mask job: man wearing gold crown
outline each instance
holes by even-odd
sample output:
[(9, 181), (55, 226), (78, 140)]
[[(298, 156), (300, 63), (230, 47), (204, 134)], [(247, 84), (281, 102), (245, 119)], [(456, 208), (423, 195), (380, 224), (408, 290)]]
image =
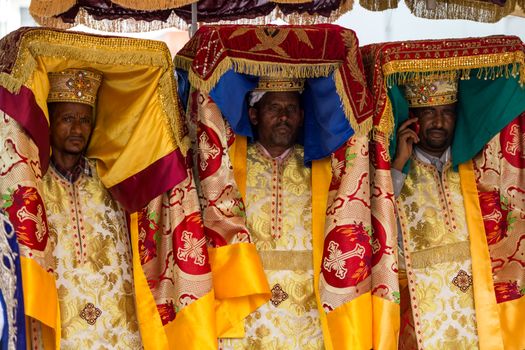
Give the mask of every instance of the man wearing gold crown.
[(244, 339), (223, 340), (222, 349), (323, 349), (322, 331), (314, 293), (313, 276), (311, 220), (311, 169), (304, 166), (304, 148), (297, 143), (302, 128), (304, 115), (299, 98), (305, 83), (301, 80), (293, 80), (261, 78), (256, 89), (249, 94), (249, 118), (254, 130), (255, 142), (248, 145), (247, 154), (246, 204), (247, 224), (262, 261), (272, 294), (271, 300), (247, 317), (245, 324), (246, 335)]
[(132, 274), (131, 251), (125, 213), (112, 198), (99, 179), (94, 162), (84, 156), (94, 124), (97, 93), (103, 77), (99, 72), (84, 69), (69, 69), (64, 71), (49, 74), (50, 90), (47, 100), (49, 113), (52, 155), (49, 169), (43, 178), (43, 195), (55, 260), (55, 276), (60, 308), (61, 336), (61, 347), (75, 349), (90, 349), (111, 347), (124, 349), (141, 348), (141, 341), (135, 311), (134, 291)]
[[(472, 280), (472, 262), (469, 244), (469, 239), (459, 175), (451, 166), (451, 146), (456, 122), (457, 80), (454, 76), (446, 77), (428, 76), (404, 86), (405, 96), (409, 106), (410, 118), (398, 127), (397, 150), (392, 162), (392, 172), (399, 216), (400, 276), (406, 275), (400, 281), (402, 322), (400, 340), (400, 349), (470, 349), (478, 347)], [(404, 167), (409, 169), (407, 174), (402, 173)]]

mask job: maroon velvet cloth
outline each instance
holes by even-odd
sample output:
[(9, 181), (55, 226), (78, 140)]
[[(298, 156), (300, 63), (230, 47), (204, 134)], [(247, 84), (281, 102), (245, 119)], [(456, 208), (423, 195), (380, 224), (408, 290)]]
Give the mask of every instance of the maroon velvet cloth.
[[(155, 20), (166, 21), (173, 11), (174, 13), (188, 23), (191, 23), (191, 5), (187, 5), (180, 8), (152, 11), (137, 10), (122, 7), (108, 0), (79, 0), (71, 9), (58, 16), (64, 23), (74, 23), (75, 18), (80, 8), (83, 8), (93, 17), (98, 20), (108, 19), (110, 20), (121, 19), (131, 19), (140, 20), (149, 22)], [(223, 20), (236, 20), (244, 18), (250, 19), (268, 15), (278, 4), (265, 0), (202, 0), (197, 2), (198, 22), (215, 22)], [(327, 17), (335, 10), (339, 8), (342, 0), (315, 0), (311, 2), (296, 4), (280, 4), (278, 5), (285, 15), (291, 14), (295, 12), (302, 14), (317, 15)]]

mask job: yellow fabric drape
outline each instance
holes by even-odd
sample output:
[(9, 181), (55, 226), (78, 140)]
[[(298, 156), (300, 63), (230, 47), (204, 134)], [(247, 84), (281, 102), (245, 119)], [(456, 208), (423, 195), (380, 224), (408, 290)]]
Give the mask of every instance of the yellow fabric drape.
[(330, 334), (333, 344), (333, 349), (341, 350), (346, 349), (367, 350), (373, 348), (372, 339), (372, 320), (373, 314), (371, 292), (366, 292), (355, 299), (340, 306), (327, 314)]
[[(25, 315), (42, 322), (43, 341), (46, 350), (51, 349), (60, 349), (61, 330), (60, 311), (58, 301), (58, 296), (55, 284), (55, 279), (53, 275), (45, 271), (35, 260), (22, 256), (20, 257), (24, 300)], [(42, 307), (42, 300), (46, 301), (46, 307)]]
[(233, 168), (234, 176), (238, 189), (242, 197), (245, 201), (246, 189), (246, 172), (247, 166), (246, 162), (247, 148), (247, 138), (244, 136), (236, 135), (235, 140), (233, 144), (229, 150), (229, 154)]
[(168, 339), (169, 349), (179, 349), (183, 350), (190, 349), (217, 349), (216, 328), (214, 314), (215, 299), (213, 291), (209, 293), (188, 305), (178, 312), (175, 320), (165, 325), (164, 329)]
[[(258, 307), (269, 300), (271, 293), (264, 272), (261, 268), (262, 264), (254, 244), (250, 243), (237, 243), (217, 248), (208, 248), (212, 270), (215, 295), (218, 302), (216, 306), (217, 324), (217, 333), (219, 337), (242, 337), (243, 334), (236, 333), (240, 331), (239, 320), (242, 320)], [(239, 283), (239, 276), (250, 277), (243, 279), (243, 283)], [(253, 291), (259, 291), (259, 294), (254, 295)]]
[(400, 305), (388, 300), (372, 295), (372, 304), (373, 312), (372, 317), (373, 349), (381, 350), (392, 349), (397, 349), (400, 329)]
[(502, 329), (494, 289), (490, 258), (479, 200), (473, 164), (471, 161), (459, 165), (460, 179), (469, 234), (472, 263), (473, 282), (475, 306), (477, 326), (480, 349), (495, 350), (505, 348), (503, 341)]
[[(37, 103), (47, 115), (47, 97), (49, 90), (47, 72), (58, 71), (68, 68), (79, 68), (84, 67), (97, 70), (104, 74), (104, 79), (98, 94), (97, 117), (94, 130), (87, 153), (88, 157), (97, 159), (97, 171), (106, 188), (110, 188), (140, 172), (150, 165), (174, 151), (178, 146), (172, 134), (166, 113), (162, 108), (161, 96), (158, 92), (162, 72), (159, 67), (140, 65), (119, 67), (114, 65), (90, 63), (81, 60), (69, 59), (65, 60), (61, 57), (40, 56), (29, 86), (34, 95)], [(151, 151), (143, 152), (144, 148)]]
[(140, 332), (144, 348), (147, 349), (168, 349), (168, 340), (163, 328), (162, 322), (154, 299), (150, 289), (140, 261), (138, 238), (138, 213), (133, 213), (130, 217), (130, 224), (131, 238), (133, 257), (133, 271), (136, 309)]
[(500, 315), (501, 327), (504, 345), (506, 350), (521, 350), (525, 349), (525, 338), (524, 334), (525, 320), (525, 296), (522, 296), (521, 298), (498, 304), (498, 307)]
[(215, 349), (217, 344), (214, 319), (214, 295), (212, 291), (185, 307), (177, 313), (175, 320), (163, 326), (158, 310), (141, 265), (138, 244), (138, 213), (133, 213), (130, 217), (130, 226), (133, 256), (133, 269), (136, 307), (142, 341), (145, 349)]
[[(244, 338), (244, 319), (258, 307), (268, 301), (271, 296), (270, 289), (264, 271), (260, 268), (262, 264), (255, 247), (252, 243), (239, 243), (216, 248), (209, 248), (210, 262), (212, 268), (214, 288), (218, 302), (216, 307), (217, 319), (217, 330), (219, 338)], [(239, 191), (244, 201), (246, 191), (246, 162), (247, 138), (236, 134), (234, 143), (229, 148), (230, 159), (233, 166), (234, 176)], [(238, 284), (238, 276), (251, 276), (246, 280), (247, 284)], [(253, 295), (253, 291), (260, 291), (259, 295)]]
[[(321, 272), (321, 268), (324, 240), (325, 221), (329, 187), (332, 175), (330, 157), (312, 162), (312, 235), (314, 282), (314, 289), (322, 327), (325, 346), (326, 350), (339, 349), (333, 345), (330, 330), (340, 324), (338, 318), (328, 318), (322, 306), (319, 288), (319, 277)], [(329, 320), (333, 321), (330, 324)], [(337, 346), (340, 344), (334, 344)]]

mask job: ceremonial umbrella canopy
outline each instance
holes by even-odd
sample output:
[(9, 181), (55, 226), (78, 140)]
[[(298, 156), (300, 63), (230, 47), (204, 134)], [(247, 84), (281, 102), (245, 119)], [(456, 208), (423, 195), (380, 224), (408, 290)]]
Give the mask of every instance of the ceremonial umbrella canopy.
[(277, 18), (281, 18), (290, 23), (304, 24), (311, 23), (327, 23), (332, 22), (345, 12), (351, 9), (353, 2), (349, 0), (315, 0), (311, 1), (297, 0), (239, 0), (235, 1), (227, 0), (165, 0), (151, 1), (119, 0), (115, 1), (105, 0), (96, 1), (90, 0), (71, 1), (67, 0), (52, 1), (44, 0), (32, 0), (30, 7), (30, 13), (39, 24), (58, 28), (70, 28), (81, 23), (95, 29), (117, 32), (140, 32), (172, 27), (184, 29), (193, 21), (197, 20), (205, 23), (214, 23), (226, 21), (233, 21), (255, 23), (267, 23)]
[[(184, 29), (191, 23), (221, 23), (228, 22), (256, 24), (264, 24), (280, 18), (291, 24), (331, 23), (353, 7), (353, 0), (270, 0), (199, 0), (151, 0), (147, 1), (127, 0), (82, 0), (78, 1), (66, 0), (53, 1), (45, 0), (31, 0), (30, 13), (39, 24), (59, 28), (69, 28), (79, 24), (83, 24), (94, 29), (115, 32), (140, 32), (172, 27)], [(525, 6), (525, 0), (405, 0), (406, 4), (414, 15), (431, 19), (465, 19), (481, 22), (495, 22), (512, 13), (522, 13)], [(397, 8), (399, 0), (359, 0), (360, 5), (371, 11), (380, 11)]]

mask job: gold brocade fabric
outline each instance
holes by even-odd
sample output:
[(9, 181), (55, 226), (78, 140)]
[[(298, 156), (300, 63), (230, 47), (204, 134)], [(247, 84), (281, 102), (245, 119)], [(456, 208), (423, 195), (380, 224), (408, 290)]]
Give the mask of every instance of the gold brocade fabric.
[(313, 281), (311, 218), (311, 170), (303, 165), (304, 152), (302, 147), (296, 146), (281, 161), (269, 158), (258, 145), (249, 145), (247, 156), (247, 183), (246, 196), (247, 222), (254, 242), (261, 256), (272, 293), (272, 299), (247, 317), (245, 324), (246, 336), (242, 339), (225, 339), (220, 347), (226, 349), (323, 349), (322, 331), (315, 299)]
[(43, 179), (43, 193), (55, 261), (54, 268), (59, 301), (62, 328), (61, 341), (61, 349), (142, 349), (135, 309), (131, 259), (131, 248), (124, 211), (118, 205), (105, 189), (96, 173), (94, 162), (89, 161), (90, 174), (84, 173), (73, 183), (69, 182), (51, 166)]
[[(478, 344), (472, 282), (472, 265), (469, 244), (469, 235), (465, 218), (465, 213), (461, 191), (459, 173), (450, 169), (450, 163), (446, 164), (441, 176), (435, 167), (424, 163), (413, 157), (409, 172), (398, 200), (399, 215), (401, 223), (411, 303), (418, 349), (478, 349)], [(408, 343), (401, 333), (401, 343)]]

